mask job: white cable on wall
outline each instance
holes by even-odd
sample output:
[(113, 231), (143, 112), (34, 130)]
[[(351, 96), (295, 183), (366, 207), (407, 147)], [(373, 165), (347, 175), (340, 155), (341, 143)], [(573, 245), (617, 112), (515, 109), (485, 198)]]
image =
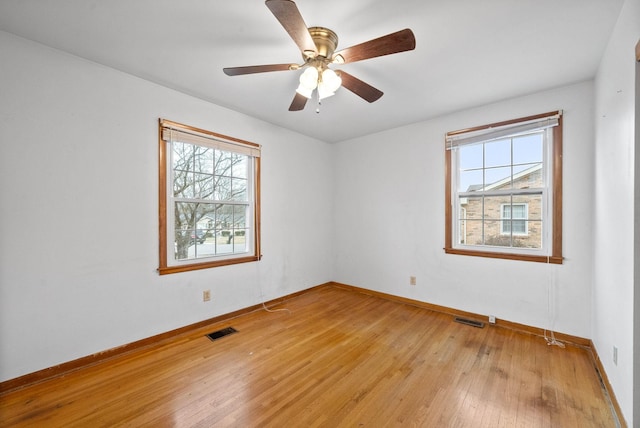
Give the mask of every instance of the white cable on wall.
[(550, 273), (547, 283), (547, 312), (549, 332), (549, 337), (547, 334), (547, 329), (544, 330), (544, 337), (548, 345), (554, 345), (563, 348), (566, 346), (555, 338), (554, 332), (556, 317), (556, 307), (555, 303), (556, 299), (557, 281), (557, 267), (550, 263), (550, 259), (548, 256), (547, 261), (547, 267)]
[(259, 296), (263, 309), (268, 312), (273, 313), (282, 311), (291, 314), (290, 310), (286, 308), (272, 309), (268, 308), (265, 303), (265, 297), (262, 290), (261, 281), (261, 276), (259, 270), (259, 264), (255, 262), (256, 270), (255, 268), (256, 279), (258, 286)]

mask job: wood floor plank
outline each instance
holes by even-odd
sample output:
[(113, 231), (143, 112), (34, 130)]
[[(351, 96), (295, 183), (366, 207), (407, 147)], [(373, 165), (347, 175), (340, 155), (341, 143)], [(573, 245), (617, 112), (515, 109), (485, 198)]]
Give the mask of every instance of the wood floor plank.
[[(257, 311), (199, 329), (155, 347), (136, 351), (35, 385), (0, 396), (0, 421), (2, 426), (77, 427), (151, 426), (158, 427), (294, 426), (317, 427), (385, 426), (464, 427), (615, 427), (615, 423), (588, 351), (580, 348), (548, 346), (542, 338), (494, 326), (477, 328), (457, 323), (449, 315), (340, 288), (320, 287), (278, 305), (279, 312)], [(238, 332), (212, 342), (204, 334), (232, 325)]]

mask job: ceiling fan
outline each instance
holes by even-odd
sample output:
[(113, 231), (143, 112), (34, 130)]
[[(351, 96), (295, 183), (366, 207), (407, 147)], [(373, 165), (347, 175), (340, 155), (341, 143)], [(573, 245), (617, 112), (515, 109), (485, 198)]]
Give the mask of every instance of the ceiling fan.
[(265, 4), (274, 15), (300, 49), (304, 62), (300, 64), (274, 64), (223, 68), (224, 73), (231, 76), (278, 71), (291, 71), (306, 68), (300, 77), (300, 84), (288, 111), (302, 111), (315, 89), (319, 101), (334, 94), (341, 85), (370, 103), (379, 99), (384, 92), (341, 70), (335, 71), (328, 67), (332, 64), (344, 64), (411, 50), (415, 49), (415, 36), (409, 28), (393, 33), (335, 52), (338, 42), (336, 33), (325, 27), (307, 27), (294, 1), (290, 0), (266, 0)]

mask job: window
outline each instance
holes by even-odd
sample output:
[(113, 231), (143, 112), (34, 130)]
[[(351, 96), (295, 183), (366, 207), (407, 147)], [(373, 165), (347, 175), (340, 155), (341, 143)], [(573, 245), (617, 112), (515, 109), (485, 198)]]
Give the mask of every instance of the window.
[(561, 111), (543, 114), (459, 131), (449, 132), (446, 136), (446, 150), (445, 253), (557, 263), (562, 263), (562, 120)]
[(501, 235), (509, 235), (511, 234), (521, 236), (526, 236), (528, 232), (527, 222), (528, 214), (528, 204), (524, 203), (515, 203), (511, 204), (501, 204)]
[(159, 129), (160, 205), (159, 209), (160, 225), (160, 274), (164, 274), (260, 260), (259, 183), (260, 146), (255, 144), (200, 129), (161, 119)]

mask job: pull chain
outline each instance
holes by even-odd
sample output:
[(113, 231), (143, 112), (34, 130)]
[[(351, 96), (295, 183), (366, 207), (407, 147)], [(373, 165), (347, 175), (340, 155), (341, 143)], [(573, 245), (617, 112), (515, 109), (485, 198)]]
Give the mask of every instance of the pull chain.
[(316, 89), (317, 100), (317, 104), (316, 113), (319, 114), (320, 112), (321, 101), (319, 95), (319, 93)]

